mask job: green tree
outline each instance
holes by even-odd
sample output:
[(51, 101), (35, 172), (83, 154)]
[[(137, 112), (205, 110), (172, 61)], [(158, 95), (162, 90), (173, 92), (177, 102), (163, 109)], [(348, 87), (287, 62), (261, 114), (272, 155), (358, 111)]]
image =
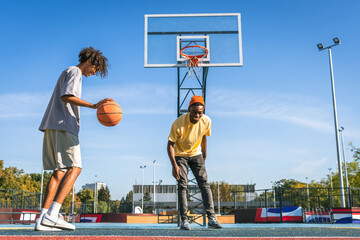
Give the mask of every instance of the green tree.
[(129, 202), (132, 203), (133, 201), (133, 191), (130, 191), (126, 196), (125, 200), (127, 201), (125, 202)]
[(356, 160), (356, 162), (360, 160), (360, 148), (356, 148), (353, 144), (354, 143), (350, 142), (348, 144), (351, 148), (352, 153), (353, 151), (353, 158), (355, 162)]
[(0, 179), (0, 187), (1, 189), (5, 189), (24, 190), (23, 185), (21, 179), (21, 178), (24, 173), (24, 171), (20, 169), (20, 170), (15, 167), (10, 167), (3, 169), (2, 172)]
[(297, 180), (293, 179), (282, 179), (280, 180), (275, 182), (274, 186), (277, 188), (279, 188), (280, 187), (285, 189), (289, 188), (306, 188), (306, 183), (303, 183)]
[(122, 202), (118, 200), (114, 200), (116, 201), (112, 201), (110, 207), (110, 212), (113, 213), (119, 213), (123, 212), (121, 208), (122, 204)]
[(111, 196), (110, 193), (108, 186), (104, 187), (105, 186), (102, 186), (98, 193), (98, 201), (104, 201), (106, 202), (110, 201)]
[[(219, 186), (220, 200), (226, 202), (233, 201), (232, 192), (235, 189), (231, 189), (229, 184), (223, 181), (222, 180), (219, 184)], [(212, 193), (212, 194), (214, 201), (217, 201), (218, 199), (218, 183), (216, 182), (209, 182), (210, 186)]]
[(77, 195), (80, 199), (81, 202), (84, 203), (87, 201), (93, 201), (94, 199), (94, 194), (93, 190), (88, 189), (90, 188), (86, 188), (82, 190), (77, 193)]
[[(23, 170), (16, 167), (10, 167), (4, 168), (4, 161), (0, 159), (0, 189), (10, 189), (26, 191), (31, 192), (40, 192), (41, 186), (41, 174), (35, 173), (26, 174)], [(52, 173), (44, 172), (44, 188)]]

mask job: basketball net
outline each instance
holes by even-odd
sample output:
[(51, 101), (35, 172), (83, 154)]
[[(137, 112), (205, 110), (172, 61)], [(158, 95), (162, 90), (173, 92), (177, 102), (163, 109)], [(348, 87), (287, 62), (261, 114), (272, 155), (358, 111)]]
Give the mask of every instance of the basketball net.
[(199, 77), (201, 72), (201, 67), (198, 65), (202, 63), (204, 57), (206, 57), (208, 53), (208, 49), (204, 47), (195, 45), (191, 46), (188, 46), (181, 49), (180, 52), (181, 55), (186, 58), (187, 76), (189, 78), (197, 78), (199, 81)]

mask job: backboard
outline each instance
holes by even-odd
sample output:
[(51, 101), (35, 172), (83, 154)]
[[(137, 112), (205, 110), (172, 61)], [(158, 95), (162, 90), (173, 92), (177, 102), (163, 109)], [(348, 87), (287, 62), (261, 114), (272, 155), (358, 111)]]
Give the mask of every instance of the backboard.
[(215, 14), (157, 14), (145, 15), (144, 67), (157, 67), (161, 68), (174, 67), (186, 67), (185, 58), (180, 55), (180, 49), (190, 45), (198, 45), (207, 48), (209, 52), (199, 65), (201, 67), (238, 67), (243, 65), (242, 52), (241, 23), (241, 17), (240, 13), (217, 13)]

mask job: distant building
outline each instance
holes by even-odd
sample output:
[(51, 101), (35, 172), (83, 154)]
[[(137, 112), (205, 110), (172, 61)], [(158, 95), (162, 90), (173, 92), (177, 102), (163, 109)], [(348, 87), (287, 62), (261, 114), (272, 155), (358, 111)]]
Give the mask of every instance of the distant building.
[[(162, 203), (171, 202), (177, 202), (177, 195), (176, 191), (177, 185), (156, 185), (156, 192), (155, 197), (156, 202), (164, 202)], [(255, 200), (255, 184), (247, 184), (245, 185), (230, 185), (230, 192), (237, 191), (246, 193), (246, 197), (241, 200), (247, 202)], [(188, 188), (189, 194), (191, 195), (196, 194), (189, 199), (194, 202), (199, 201), (196, 199), (202, 199), (201, 194), (197, 188), (197, 185), (189, 185)], [(137, 201), (141, 201), (142, 195), (142, 185), (133, 185), (133, 200), (137, 202)], [(144, 193), (150, 193), (151, 201), (153, 201), (153, 195), (154, 185), (144, 185)], [(240, 200), (238, 195), (237, 200), (238, 201)], [(199, 192), (197, 193), (195, 194), (195, 192)]]
[[(95, 183), (88, 183), (82, 186), (83, 191), (86, 187), (87, 188), (94, 191), (95, 187)], [(107, 185), (105, 183), (101, 182), (97, 182), (96, 184), (97, 186), (97, 191), (98, 191), (103, 187), (105, 188)]]

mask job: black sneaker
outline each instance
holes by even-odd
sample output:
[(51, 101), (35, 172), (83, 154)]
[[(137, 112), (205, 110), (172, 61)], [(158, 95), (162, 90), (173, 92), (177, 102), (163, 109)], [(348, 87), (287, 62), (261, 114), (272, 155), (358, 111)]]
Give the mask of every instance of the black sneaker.
[(208, 228), (217, 229), (222, 228), (222, 226), (218, 221), (216, 218), (210, 218), (208, 222)]
[(180, 228), (182, 230), (191, 230), (190, 224), (189, 224), (188, 220), (183, 220), (185, 221), (181, 221)]

